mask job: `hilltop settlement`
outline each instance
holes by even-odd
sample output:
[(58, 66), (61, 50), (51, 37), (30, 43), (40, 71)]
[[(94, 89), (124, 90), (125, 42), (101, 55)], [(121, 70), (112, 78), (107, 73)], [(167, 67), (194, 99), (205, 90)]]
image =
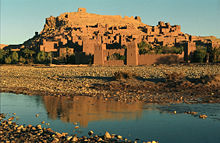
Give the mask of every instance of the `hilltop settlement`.
[[(64, 13), (57, 17), (52, 17), (46, 18), (46, 22), (43, 29), (40, 33), (36, 32), (33, 38), (30, 39), (19, 45), (5, 45), (1, 44), (1, 49), (8, 50), (11, 52), (18, 52), (20, 59), (17, 60), (9, 59), (6, 55), (4, 60), (2, 55), (1, 63), (26, 62), (44, 63), (45, 58), (40, 58), (49, 52), (49, 62), (57, 63), (86, 64), (90, 64), (106, 66), (117, 65), (117, 66), (128, 65), (138, 65), (165, 64), (188, 62), (218, 62), (220, 58), (219, 54), (220, 40), (213, 36), (205, 37), (195, 36), (181, 32), (181, 26), (159, 21), (157, 26), (152, 26), (142, 23), (140, 16), (122, 17), (119, 15), (109, 16), (111, 15), (102, 15), (87, 13), (86, 8), (78, 8), (78, 12), (72, 12)], [(37, 60), (33, 60), (32, 57), (38, 57)]]

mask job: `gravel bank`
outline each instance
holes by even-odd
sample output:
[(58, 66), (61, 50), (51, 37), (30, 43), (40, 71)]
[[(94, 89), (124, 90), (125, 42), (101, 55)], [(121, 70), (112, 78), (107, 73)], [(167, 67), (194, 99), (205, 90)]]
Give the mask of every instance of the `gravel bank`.
[[(139, 100), (146, 102), (156, 103), (167, 102), (219, 102), (220, 87), (201, 84), (187, 83), (182, 83), (178, 86), (167, 87), (169, 86), (160, 83), (161, 80), (165, 79), (167, 73), (171, 73), (175, 72), (184, 74), (187, 79), (197, 79), (205, 75), (213, 75), (220, 74), (220, 65), (172, 65), (144, 66), (130, 67), (126, 66), (122, 67), (90, 67), (86, 66), (80, 67), (69, 67), (63, 66), (56, 67), (24, 66), (4, 66), (6, 65), (0, 67), (0, 77), (1, 81), (0, 88), (0, 92), (6, 92), (21, 93), (31, 95), (42, 95), (65, 96), (85, 95), (88, 96), (101, 97), (105, 100), (113, 99), (119, 101), (131, 102)], [(124, 71), (136, 74), (140, 79), (114, 81), (113, 78), (114, 73), (119, 71)], [(201, 99), (201, 96), (210, 98)], [(178, 89), (183, 86), (185, 88)]]

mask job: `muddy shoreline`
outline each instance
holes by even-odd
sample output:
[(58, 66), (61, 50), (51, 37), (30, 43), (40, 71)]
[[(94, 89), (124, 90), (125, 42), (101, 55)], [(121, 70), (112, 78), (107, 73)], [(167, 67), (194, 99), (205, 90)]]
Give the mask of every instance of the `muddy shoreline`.
[[(8, 92), (20, 94), (35, 95), (39, 95), (41, 96), (48, 95), (60, 97), (65, 96), (71, 97), (76, 96), (90, 96), (96, 98), (103, 98), (103, 100), (112, 100), (129, 103), (139, 101), (146, 103), (190, 103), (188, 104), (197, 103), (220, 103), (220, 82), (218, 78), (214, 79), (209, 79), (203, 78), (207, 75), (216, 75), (220, 74), (220, 65), (216, 64), (217, 65), (169, 65), (147, 66), (130, 67), (126, 66), (120, 67), (49, 67), (45, 66), (41, 67), (35, 66), (0, 66), (1, 76), (0, 92)], [(135, 76), (132, 77), (115, 79), (115, 72), (125, 72)]]

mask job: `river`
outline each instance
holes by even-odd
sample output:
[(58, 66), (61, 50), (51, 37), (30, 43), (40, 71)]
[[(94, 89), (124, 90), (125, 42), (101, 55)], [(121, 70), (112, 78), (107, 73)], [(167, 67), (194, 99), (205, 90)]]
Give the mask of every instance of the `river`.
[[(45, 123), (41, 126), (49, 127), (58, 132), (66, 132), (72, 135), (76, 134), (79, 136), (88, 136), (88, 131), (93, 130), (95, 134), (102, 135), (107, 131), (113, 134), (118, 134), (132, 140), (138, 139), (139, 142), (156, 140), (162, 143), (184, 143), (188, 142), (193, 143), (201, 143), (220, 142), (220, 104), (168, 104), (164, 105), (136, 103), (127, 104), (111, 101), (105, 101), (102, 99), (98, 99), (91, 97), (77, 96), (72, 98), (64, 97), (40, 96), (31, 96), (19, 94), (5, 93), (0, 93), (0, 112), (5, 113), (9, 116), (13, 116), (13, 113), (16, 113), (16, 122), (19, 124), (31, 125), (43, 124), (40, 122), (45, 121)], [(184, 111), (194, 111), (198, 112), (198, 115), (185, 114)], [(205, 119), (199, 119), (199, 114), (205, 114), (209, 116)], [(175, 110), (177, 114), (173, 114)], [(35, 117), (37, 113), (39, 116)], [(77, 126), (80, 128), (75, 128)]]

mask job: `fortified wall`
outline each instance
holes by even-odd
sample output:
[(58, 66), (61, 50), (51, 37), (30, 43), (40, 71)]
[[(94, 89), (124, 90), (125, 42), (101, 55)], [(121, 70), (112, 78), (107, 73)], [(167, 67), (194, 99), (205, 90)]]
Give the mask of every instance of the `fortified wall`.
[[(176, 55), (177, 59), (188, 61), (188, 57), (192, 52), (196, 50), (196, 45), (205, 45), (210, 48), (219, 47), (220, 43), (219, 39), (212, 37), (202, 37), (194, 36), (181, 32), (181, 25), (173, 25), (160, 21), (156, 26), (152, 26), (142, 23), (140, 16), (130, 17), (126, 16), (122, 17), (119, 15), (102, 15), (87, 13), (86, 8), (79, 8), (77, 12), (64, 13), (57, 17), (50, 16), (52, 17), (47, 18), (43, 29), (40, 34), (36, 33), (34, 37), (23, 43), (22, 48), (29, 48), (38, 51), (52, 52), (54, 56), (63, 57), (74, 54), (77, 59), (79, 65), (82, 61), (86, 64), (85, 60), (87, 56), (94, 57), (93, 62), (96, 65), (119, 65), (123, 64), (132, 65), (142, 65), (162, 62), (163, 57), (170, 57), (167, 55), (139, 55), (137, 44), (143, 41), (148, 44), (150, 44), (153, 48), (157, 46), (177, 47), (184, 46), (184, 54)], [(118, 61), (108, 58), (116, 53), (126, 57), (126, 62)]]

